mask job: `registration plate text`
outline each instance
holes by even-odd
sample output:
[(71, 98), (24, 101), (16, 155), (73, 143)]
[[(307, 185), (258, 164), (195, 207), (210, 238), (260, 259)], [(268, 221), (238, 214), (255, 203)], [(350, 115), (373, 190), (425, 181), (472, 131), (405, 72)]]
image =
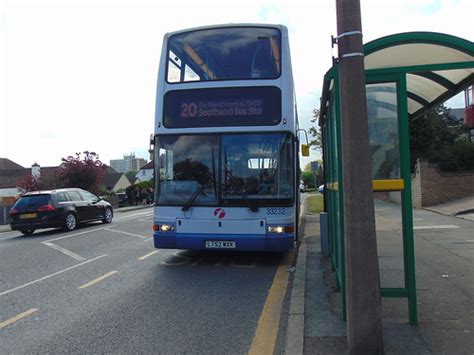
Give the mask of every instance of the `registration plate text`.
[(208, 248), (236, 248), (236, 244), (235, 241), (206, 241), (205, 243), (205, 247)]
[(37, 218), (37, 213), (26, 213), (28, 214), (24, 214), (20, 215), (20, 219), (28, 219)]

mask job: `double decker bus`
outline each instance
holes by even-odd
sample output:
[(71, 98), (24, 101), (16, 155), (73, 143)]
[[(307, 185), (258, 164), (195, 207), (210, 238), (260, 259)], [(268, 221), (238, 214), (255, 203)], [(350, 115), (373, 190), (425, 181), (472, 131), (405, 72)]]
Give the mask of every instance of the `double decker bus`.
[(287, 29), (281, 25), (234, 24), (202, 27), (165, 34), (158, 76), (154, 142), (155, 177), (156, 181), (154, 215), (154, 244), (156, 248), (267, 251), (288, 251), (294, 248), (297, 235), (299, 196), (299, 159), (298, 126)]

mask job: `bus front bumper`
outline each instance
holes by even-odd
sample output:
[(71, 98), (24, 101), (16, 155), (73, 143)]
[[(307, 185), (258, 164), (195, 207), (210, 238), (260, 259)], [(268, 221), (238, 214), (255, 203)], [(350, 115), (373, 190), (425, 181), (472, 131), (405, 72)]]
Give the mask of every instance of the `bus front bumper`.
[[(269, 233), (264, 235), (260, 234), (229, 234), (223, 235), (205, 234), (183, 233), (170, 233), (154, 232), (154, 244), (155, 248), (164, 249), (207, 250), (246, 251), (261, 251), (280, 252), (294, 250), (295, 242), (294, 233), (283, 233), (279, 234)], [(211, 243), (213, 242), (225, 242), (223, 243)]]

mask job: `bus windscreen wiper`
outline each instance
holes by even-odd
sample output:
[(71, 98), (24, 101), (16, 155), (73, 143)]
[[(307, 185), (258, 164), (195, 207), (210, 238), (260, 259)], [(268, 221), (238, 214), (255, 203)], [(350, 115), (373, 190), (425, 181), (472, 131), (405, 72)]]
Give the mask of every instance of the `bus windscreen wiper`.
[(188, 211), (190, 208), (192, 204), (199, 194), (202, 193), (205, 187), (205, 185), (203, 184), (201, 185), (200, 185), (190, 197), (184, 205), (183, 204), (182, 211)]
[(239, 191), (238, 192), (245, 202), (252, 212), (258, 212), (259, 209), (258, 206), (254, 205), (250, 200), (248, 197), (247, 193), (245, 189), (242, 189)]
[[(238, 180), (234, 177), (231, 171), (226, 168), (225, 173), (226, 177), (226, 181), (225, 186), (227, 186), (227, 180), (229, 180), (230, 184), (234, 191), (234, 193), (239, 194), (243, 199), (246, 204), (250, 209), (252, 212), (256, 212), (259, 210), (258, 206), (254, 205), (250, 200), (245, 189), (245, 183), (244, 183), (239, 187), (237, 183)], [(227, 155), (224, 156), (227, 157)], [(226, 188), (223, 189), (226, 190)]]

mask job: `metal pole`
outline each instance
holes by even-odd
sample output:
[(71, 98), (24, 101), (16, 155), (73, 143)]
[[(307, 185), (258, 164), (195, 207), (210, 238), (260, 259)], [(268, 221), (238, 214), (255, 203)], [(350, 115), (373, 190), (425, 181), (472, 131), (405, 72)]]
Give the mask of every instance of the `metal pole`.
[(371, 169), (371, 158), (369, 142), (365, 85), (365, 78), (360, 7), (359, 0), (336, 0), (339, 60), (339, 89), (342, 132), (343, 186), (344, 205), (345, 271), (348, 343), (350, 354), (383, 354), (383, 340), (381, 316), (381, 301), (374, 210)]

